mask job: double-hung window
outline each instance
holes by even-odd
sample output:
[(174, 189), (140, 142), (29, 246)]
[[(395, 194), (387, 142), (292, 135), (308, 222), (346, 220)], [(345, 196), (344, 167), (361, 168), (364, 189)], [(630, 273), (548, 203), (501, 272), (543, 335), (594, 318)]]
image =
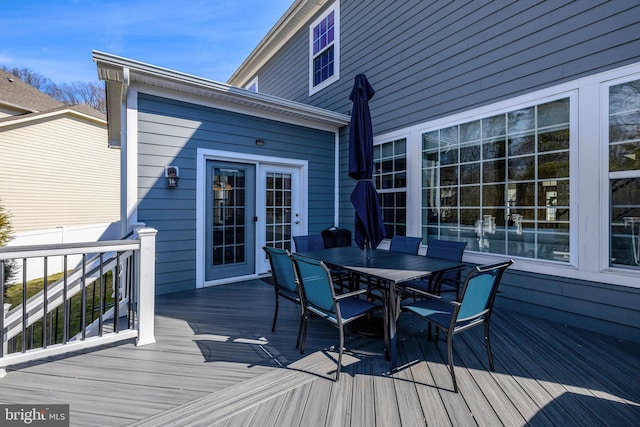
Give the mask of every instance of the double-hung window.
[(310, 25), (310, 49), (309, 80), (310, 94), (313, 94), (334, 82), (338, 80), (339, 76), (339, 5), (337, 2), (315, 21)]
[(406, 139), (399, 139), (374, 146), (374, 173), (373, 180), (380, 197), (380, 202), (387, 239), (396, 235), (405, 236), (407, 232), (407, 168)]
[(609, 87), (608, 135), (610, 203), (610, 266), (634, 268), (640, 267), (640, 79), (615, 85)]

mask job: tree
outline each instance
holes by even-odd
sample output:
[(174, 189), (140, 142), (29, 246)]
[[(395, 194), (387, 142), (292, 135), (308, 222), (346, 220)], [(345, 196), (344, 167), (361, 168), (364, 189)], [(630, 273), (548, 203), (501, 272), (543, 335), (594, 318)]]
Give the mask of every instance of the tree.
[[(4, 246), (13, 238), (12, 231), (12, 227), (10, 221), (10, 215), (6, 211), (0, 203), (0, 247)], [(15, 264), (11, 261), (7, 261), (2, 264), (4, 272), (3, 277), (3, 283), (0, 283), (4, 288), (4, 284), (10, 279), (11, 279), (15, 272)]]
[(106, 103), (104, 86), (96, 82), (74, 82), (70, 83), (64, 83), (58, 84), (51, 88), (49, 95), (67, 105), (87, 104), (99, 111), (106, 113)]
[(66, 105), (87, 104), (99, 111), (106, 114), (106, 95), (104, 85), (99, 82), (84, 82), (56, 83), (39, 73), (27, 68), (9, 68), (2, 65), (2, 69), (14, 75), (35, 88)]

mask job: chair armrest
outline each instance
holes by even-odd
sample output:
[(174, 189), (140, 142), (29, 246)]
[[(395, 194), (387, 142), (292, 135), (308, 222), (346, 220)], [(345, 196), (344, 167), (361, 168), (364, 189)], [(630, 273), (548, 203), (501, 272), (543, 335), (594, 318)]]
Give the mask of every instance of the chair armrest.
[(367, 291), (367, 289), (361, 289), (359, 290), (350, 292), (337, 295), (335, 296), (336, 300), (340, 300), (345, 298), (357, 295), (366, 293)]

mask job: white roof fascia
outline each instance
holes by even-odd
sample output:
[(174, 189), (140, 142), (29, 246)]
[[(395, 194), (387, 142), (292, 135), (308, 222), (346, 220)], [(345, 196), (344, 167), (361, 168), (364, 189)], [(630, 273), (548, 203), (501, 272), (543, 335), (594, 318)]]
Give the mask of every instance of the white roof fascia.
[[(337, 128), (347, 125), (350, 121), (350, 116), (340, 113), (269, 95), (255, 92), (196, 76), (101, 52), (93, 51), (93, 59), (97, 63), (99, 78), (107, 82), (125, 85), (137, 83), (154, 87), (171, 90), (214, 100), (227, 104), (244, 107), (256, 111), (279, 115), (284, 120), (287, 116), (300, 119), (326, 127), (327, 125)], [(113, 98), (113, 104), (108, 104), (111, 108), (117, 101)], [(108, 98), (115, 97), (114, 93), (108, 94)], [(110, 114), (117, 114), (112, 110)], [(129, 82), (124, 81), (128, 77)]]
[(32, 110), (34, 109), (27, 108), (21, 105), (11, 103), (7, 101), (0, 100), (0, 106), (4, 106), (10, 108), (22, 111), (26, 113), (38, 112), (36, 111), (38, 110)]
[(27, 117), (19, 116), (13, 116), (16, 118), (12, 120), (4, 121), (0, 122), (0, 127), (24, 123), (26, 122), (38, 120), (45, 118), (51, 118), (56, 116), (60, 116), (70, 114), (82, 118), (86, 120), (95, 122), (103, 125), (107, 125), (107, 121), (87, 114), (82, 113), (72, 109), (63, 109), (50, 112), (40, 113), (30, 113)]

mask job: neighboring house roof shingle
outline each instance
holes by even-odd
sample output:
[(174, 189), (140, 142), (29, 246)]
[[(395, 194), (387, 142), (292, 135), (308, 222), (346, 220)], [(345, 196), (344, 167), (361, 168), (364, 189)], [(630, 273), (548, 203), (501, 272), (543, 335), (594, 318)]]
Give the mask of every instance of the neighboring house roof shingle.
[(0, 69), (0, 105), (4, 104), (18, 110), (22, 110), (25, 113), (39, 112), (56, 108), (63, 106), (63, 104), (35, 88), (7, 71)]
[(46, 115), (64, 114), (64, 112), (75, 112), (88, 117), (102, 121), (106, 121), (106, 115), (86, 104), (81, 104), (69, 106), (62, 103), (35, 88), (12, 74), (0, 69), (0, 106), (4, 105), (17, 112), (11, 116), (0, 118), (0, 124), (8, 122), (15, 122), (27, 120)]

